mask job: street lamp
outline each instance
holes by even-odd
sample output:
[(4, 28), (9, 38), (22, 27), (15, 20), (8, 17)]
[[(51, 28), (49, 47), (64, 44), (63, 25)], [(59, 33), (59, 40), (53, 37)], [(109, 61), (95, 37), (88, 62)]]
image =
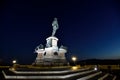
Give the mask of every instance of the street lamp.
[(13, 60), (12, 63), (15, 64), (18, 62), (15, 60)]
[(74, 62), (74, 66), (77, 59), (74, 55), (72, 58), (72, 61)]
[(17, 60), (14, 60), (12, 61), (13, 65), (12, 70), (15, 70), (16, 68), (16, 66)]

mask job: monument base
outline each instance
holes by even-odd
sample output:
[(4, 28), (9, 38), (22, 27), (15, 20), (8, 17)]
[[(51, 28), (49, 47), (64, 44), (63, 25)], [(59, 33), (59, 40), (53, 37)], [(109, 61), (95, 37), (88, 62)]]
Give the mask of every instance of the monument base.
[(55, 59), (47, 58), (42, 60), (40, 59), (39, 61), (39, 59), (34, 62), (33, 65), (36, 66), (69, 66), (69, 63), (65, 60), (67, 59)]

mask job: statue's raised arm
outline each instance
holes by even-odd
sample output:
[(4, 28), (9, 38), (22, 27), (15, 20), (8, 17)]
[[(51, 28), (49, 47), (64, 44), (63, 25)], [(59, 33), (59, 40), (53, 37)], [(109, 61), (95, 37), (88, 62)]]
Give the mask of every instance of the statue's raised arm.
[(52, 24), (53, 28), (52, 36), (54, 36), (56, 32), (56, 31), (59, 27), (58, 23), (57, 18), (54, 18), (54, 20)]

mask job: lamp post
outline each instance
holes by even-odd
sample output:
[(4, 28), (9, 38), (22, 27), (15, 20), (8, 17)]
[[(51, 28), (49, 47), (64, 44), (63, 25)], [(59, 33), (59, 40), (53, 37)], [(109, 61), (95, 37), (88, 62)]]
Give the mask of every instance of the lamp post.
[(15, 70), (16, 68), (16, 66), (17, 60), (13, 60), (12, 63), (13, 65), (12, 70)]
[(72, 60), (74, 63), (75, 66), (76, 64), (75, 63), (77, 59), (74, 55), (72, 58)]
[(12, 63), (15, 64), (18, 62), (15, 60), (13, 60)]

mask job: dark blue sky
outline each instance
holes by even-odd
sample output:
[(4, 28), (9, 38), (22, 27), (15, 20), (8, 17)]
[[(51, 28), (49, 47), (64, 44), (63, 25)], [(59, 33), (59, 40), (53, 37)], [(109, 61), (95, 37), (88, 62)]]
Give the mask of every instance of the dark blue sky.
[(55, 36), (59, 38), (59, 45), (63, 45), (68, 47), (68, 54), (69, 56), (74, 55), (76, 56), (80, 59), (78, 60), (85, 59), (95, 58), (100, 59), (116, 59), (120, 58), (120, 6), (120, 2), (116, 0), (10, 0), (6, 1), (2, 0), (0, 3), (0, 34), (1, 39), (0, 40), (0, 58), (7, 60), (17, 59), (20, 63), (26, 63), (24, 62), (32, 63), (35, 59), (37, 54), (33, 53), (35, 48), (41, 43), (45, 45), (46, 44), (46, 40), (45, 39), (50, 36), (52, 32), (52, 28), (51, 24), (53, 20), (54, 16), (58, 18), (59, 28)]

